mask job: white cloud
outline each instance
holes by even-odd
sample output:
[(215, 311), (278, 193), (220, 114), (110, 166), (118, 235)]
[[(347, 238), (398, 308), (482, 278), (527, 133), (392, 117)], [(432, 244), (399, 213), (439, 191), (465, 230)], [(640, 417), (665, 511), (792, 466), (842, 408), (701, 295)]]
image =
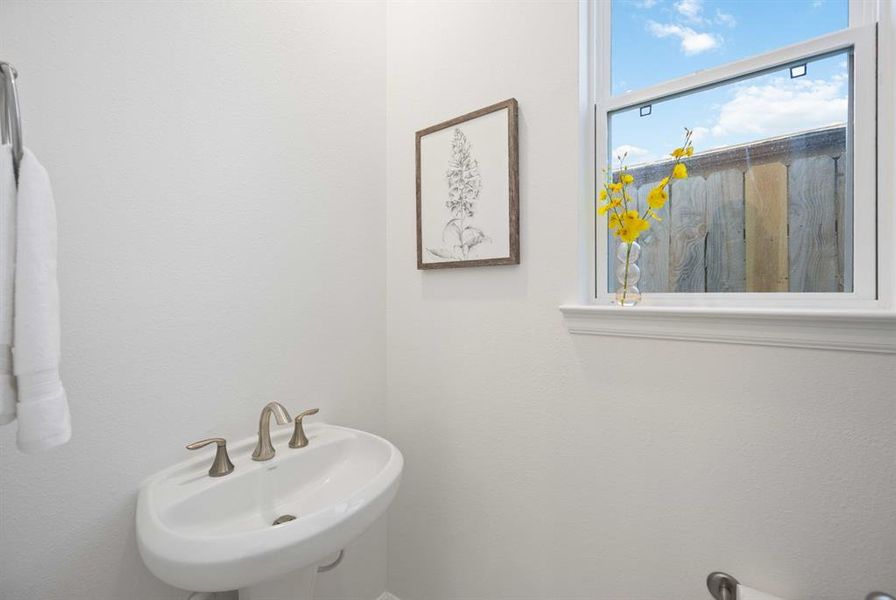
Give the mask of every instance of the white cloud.
[(744, 134), (767, 137), (826, 126), (844, 122), (847, 114), (848, 99), (844, 90), (846, 80), (845, 76), (834, 76), (830, 80), (790, 79), (774, 78), (768, 84), (744, 86), (736, 90), (733, 98), (721, 106), (716, 124), (712, 126), (711, 132), (714, 137)]
[(617, 147), (613, 149), (612, 153), (613, 163), (617, 168), (620, 164), (620, 157), (625, 156), (625, 164), (630, 165), (652, 162), (657, 159), (656, 155), (647, 149), (631, 145), (626, 144)]
[(648, 30), (656, 37), (662, 38), (670, 36), (674, 36), (679, 38), (682, 52), (686, 55), (691, 56), (713, 49), (721, 45), (722, 40), (719, 36), (703, 32), (697, 32), (689, 27), (673, 24), (663, 24), (652, 21), (648, 21)]
[(728, 13), (725, 13), (717, 9), (715, 19), (716, 24), (724, 25), (730, 27), (736, 26), (737, 22), (734, 16)]
[(675, 3), (675, 9), (683, 16), (690, 21), (697, 23), (703, 23), (702, 13), (703, 11), (702, 0), (680, 0)]
[(691, 140), (695, 145), (704, 140), (708, 137), (711, 133), (709, 128), (700, 126), (697, 126), (692, 129), (692, 135)]
[(637, 8), (646, 9), (651, 8), (657, 4), (657, 0), (636, 0), (634, 3)]

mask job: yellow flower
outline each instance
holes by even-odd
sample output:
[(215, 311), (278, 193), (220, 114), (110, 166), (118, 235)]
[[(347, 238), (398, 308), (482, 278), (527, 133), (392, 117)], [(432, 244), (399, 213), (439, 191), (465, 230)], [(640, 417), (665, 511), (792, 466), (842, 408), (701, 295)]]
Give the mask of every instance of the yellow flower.
[(601, 189), (599, 193), (598, 198), (601, 202), (607, 199), (608, 195), (606, 189)]
[(675, 149), (671, 152), (671, 156), (672, 156), (676, 158), (680, 158), (686, 154), (686, 150), (680, 147)]
[(630, 227), (622, 227), (616, 231), (617, 237), (624, 242), (629, 243), (636, 241), (641, 233), (637, 229)]
[(611, 192), (620, 192), (622, 189), (623, 185), (620, 183), (610, 183), (606, 186), (610, 189)]
[(634, 231), (638, 233), (649, 228), (650, 226), (649, 222), (645, 219), (641, 218), (639, 214), (636, 210), (629, 210), (623, 214), (622, 220), (623, 228)]
[(688, 146), (685, 153), (688, 157), (692, 156), (694, 152), (694, 150), (693, 146)]
[(634, 178), (631, 174), (625, 173), (623, 173), (620, 177), (620, 179), (621, 183), (626, 184), (631, 184), (634, 182)]
[(598, 209), (598, 214), (603, 215), (607, 213), (611, 209), (621, 206), (622, 202), (618, 199), (612, 199), (604, 205), (601, 205)]
[(648, 193), (647, 200), (648, 204), (651, 209), (659, 209), (663, 207), (668, 199), (668, 193), (663, 189), (662, 184), (659, 186), (654, 188)]
[(648, 216), (659, 222), (663, 221), (662, 220), (655, 211), (651, 209), (647, 211)]
[(686, 166), (682, 163), (679, 163), (674, 166), (672, 173), (672, 177), (676, 178), (681, 179), (687, 178), (688, 174)]
[(660, 188), (664, 188), (669, 182), (670, 177), (665, 177), (659, 182), (658, 187)]
[(610, 215), (609, 219), (608, 224), (609, 229), (614, 230), (618, 229), (623, 224), (618, 214), (615, 213)]

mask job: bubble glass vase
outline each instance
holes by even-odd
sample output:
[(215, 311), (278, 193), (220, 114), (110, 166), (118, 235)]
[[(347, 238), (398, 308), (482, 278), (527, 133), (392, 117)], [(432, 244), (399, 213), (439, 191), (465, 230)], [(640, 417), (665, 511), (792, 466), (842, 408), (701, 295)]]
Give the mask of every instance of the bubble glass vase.
[(615, 304), (622, 306), (635, 306), (641, 299), (641, 294), (637, 286), (640, 276), (640, 270), (636, 263), (640, 255), (640, 245), (636, 242), (627, 243), (622, 241), (618, 246), (616, 252), (616, 261), (615, 274), (618, 284), (615, 294)]

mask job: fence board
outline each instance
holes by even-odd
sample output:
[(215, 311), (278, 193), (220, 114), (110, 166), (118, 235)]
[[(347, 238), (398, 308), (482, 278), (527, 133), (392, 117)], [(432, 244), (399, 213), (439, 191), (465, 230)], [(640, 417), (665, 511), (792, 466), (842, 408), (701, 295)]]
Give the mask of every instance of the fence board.
[(787, 225), (788, 221), (787, 168), (781, 162), (750, 166), (744, 178), (745, 215), (746, 291), (751, 292), (786, 292), (788, 288), (789, 270)]
[(836, 292), (838, 288), (838, 248), (836, 230), (836, 167), (833, 159), (826, 155), (796, 160), (790, 165), (788, 175), (789, 209), (789, 288), (791, 292)]
[(851, 246), (852, 232), (851, 207), (847, 204), (849, 200), (846, 191), (846, 157), (842, 155), (835, 160), (836, 166), (836, 203), (837, 225), (836, 224), (838, 255), (838, 291), (852, 292), (852, 250)]
[(684, 180), (677, 180), (671, 186), (669, 219), (670, 223), (670, 248), (669, 287), (671, 292), (704, 292), (706, 288), (705, 277), (706, 198), (706, 181), (701, 177), (691, 177)]
[(740, 170), (730, 169), (710, 174), (706, 179), (706, 213), (707, 227), (706, 250), (706, 292), (744, 292), (746, 288), (745, 267), (745, 259), (743, 174)]
[[(659, 221), (651, 220), (651, 228), (638, 240), (641, 247), (641, 257), (638, 261), (638, 265), (641, 271), (641, 278), (638, 286), (641, 292), (667, 292), (669, 284), (669, 248), (670, 240), (668, 212), (664, 209), (657, 212), (663, 220)], [(639, 211), (643, 214), (647, 207), (647, 194), (660, 182), (654, 182), (640, 186), (638, 190), (638, 201)]]
[[(676, 181), (663, 223), (652, 222), (652, 228), (640, 239), (641, 291), (648, 293), (679, 292), (852, 292), (852, 208), (848, 192), (849, 162), (844, 158), (846, 139), (844, 127), (833, 127), (781, 139), (760, 141), (745, 148), (730, 148), (705, 152), (688, 160), (689, 181)], [(651, 182), (668, 173), (669, 160), (634, 167), (628, 171), (640, 182)], [(647, 194), (655, 182), (637, 188), (639, 208), (643, 213)], [(611, 280), (615, 261), (616, 240), (611, 241), (608, 249)]]

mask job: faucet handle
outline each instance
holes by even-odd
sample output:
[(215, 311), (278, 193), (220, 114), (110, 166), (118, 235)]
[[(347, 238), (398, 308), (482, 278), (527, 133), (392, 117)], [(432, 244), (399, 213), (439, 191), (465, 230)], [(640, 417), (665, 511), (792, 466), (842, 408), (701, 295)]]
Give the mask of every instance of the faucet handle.
[(208, 472), (210, 477), (219, 477), (227, 475), (234, 471), (235, 468), (229, 457), (226, 447), (226, 440), (223, 438), (210, 438), (187, 444), (186, 449), (191, 450), (195, 450), (213, 443), (216, 443), (216, 454), (213, 462)]
[(294, 422), (294, 433), (289, 443), (289, 447), (294, 448), (301, 448), (307, 446), (309, 442), (304, 432), (303, 425), (303, 417), (313, 415), (319, 412), (319, 408), (314, 408), (302, 412), (295, 417)]

